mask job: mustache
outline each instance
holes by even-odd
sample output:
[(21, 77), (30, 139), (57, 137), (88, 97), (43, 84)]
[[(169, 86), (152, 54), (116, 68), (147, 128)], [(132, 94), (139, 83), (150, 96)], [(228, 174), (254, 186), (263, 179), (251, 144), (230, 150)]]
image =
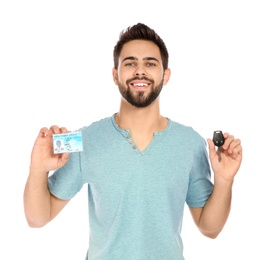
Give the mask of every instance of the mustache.
[(131, 81), (138, 80), (143, 80), (147, 81), (151, 83), (154, 83), (154, 80), (152, 80), (144, 76), (142, 77), (135, 77), (128, 80), (126, 82), (128, 85)]

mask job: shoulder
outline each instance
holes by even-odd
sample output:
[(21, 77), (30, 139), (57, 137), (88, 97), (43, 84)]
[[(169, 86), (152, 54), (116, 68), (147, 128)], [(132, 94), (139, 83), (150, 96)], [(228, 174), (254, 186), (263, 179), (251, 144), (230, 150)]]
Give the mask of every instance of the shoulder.
[(107, 129), (111, 127), (112, 125), (112, 121), (111, 117), (106, 117), (99, 120), (92, 122), (90, 125), (86, 126), (85, 126), (80, 129), (78, 129), (84, 133), (82, 134), (86, 134), (93, 133), (98, 131), (102, 131), (103, 129)]
[(205, 139), (202, 137), (200, 133), (196, 131), (193, 127), (185, 125), (181, 123), (169, 119), (170, 121), (170, 130), (173, 136), (177, 136), (178, 138), (182, 138), (189, 141), (190, 142), (195, 142), (195, 143), (199, 142), (204, 143)]
[(80, 129), (82, 131), (82, 135), (83, 141), (87, 144), (91, 144), (89, 143), (104, 145), (102, 144), (108, 143), (116, 138), (117, 132), (116, 134), (115, 128), (113, 124), (112, 116), (109, 116), (93, 122), (91, 124)]

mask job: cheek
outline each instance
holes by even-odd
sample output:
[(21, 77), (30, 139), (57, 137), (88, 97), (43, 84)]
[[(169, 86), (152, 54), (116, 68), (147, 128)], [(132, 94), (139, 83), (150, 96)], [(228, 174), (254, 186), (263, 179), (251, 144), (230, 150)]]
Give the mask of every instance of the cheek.
[(125, 83), (129, 78), (125, 72), (118, 72), (116, 75), (116, 80), (117, 84), (118, 82), (123, 83)]

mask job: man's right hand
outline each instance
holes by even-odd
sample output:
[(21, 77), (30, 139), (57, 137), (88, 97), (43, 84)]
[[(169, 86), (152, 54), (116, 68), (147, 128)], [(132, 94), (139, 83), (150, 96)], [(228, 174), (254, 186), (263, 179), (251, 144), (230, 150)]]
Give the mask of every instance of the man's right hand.
[(55, 134), (65, 133), (70, 132), (64, 127), (59, 127), (54, 125), (49, 128), (42, 127), (34, 144), (31, 155), (31, 162), (30, 167), (31, 171), (39, 172), (43, 173), (44, 172), (48, 172), (60, 168), (66, 164), (68, 160), (68, 153), (58, 154), (54, 154), (53, 150), (53, 146), (52, 135)]

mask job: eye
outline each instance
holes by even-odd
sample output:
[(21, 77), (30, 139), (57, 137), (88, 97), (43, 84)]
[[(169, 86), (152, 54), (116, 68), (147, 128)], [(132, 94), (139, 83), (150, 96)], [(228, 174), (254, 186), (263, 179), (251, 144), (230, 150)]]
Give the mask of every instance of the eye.
[(156, 64), (151, 62), (150, 62), (146, 64), (148, 68), (149, 67), (156, 66)]
[(128, 63), (125, 63), (125, 67), (126, 66), (132, 67), (130, 66), (134, 66), (136, 65), (132, 62)]

